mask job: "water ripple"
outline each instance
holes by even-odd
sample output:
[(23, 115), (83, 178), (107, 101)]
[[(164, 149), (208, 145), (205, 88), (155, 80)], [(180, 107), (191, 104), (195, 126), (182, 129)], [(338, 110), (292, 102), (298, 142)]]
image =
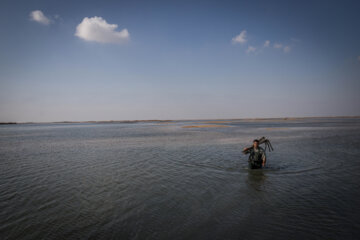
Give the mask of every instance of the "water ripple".
[[(272, 122), (239, 122), (226, 123), (234, 127), (226, 129), (188, 129), (180, 128), (187, 122), (177, 122), (170, 125), (148, 124), (129, 125), (125, 124), (89, 124), (12, 126), (0, 129), (0, 239), (351, 239), (359, 234), (360, 194), (360, 177), (359, 150), (360, 136), (359, 120), (344, 123), (324, 120), (323, 124), (319, 122), (276, 123)], [(247, 164), (247, 157), (241, 154), (242, 147), (247, 146), (256, 136), (269, 136), (275, 148), (274, 152), (268, 154), (267, 168), (259, 170), (249, 170)]]

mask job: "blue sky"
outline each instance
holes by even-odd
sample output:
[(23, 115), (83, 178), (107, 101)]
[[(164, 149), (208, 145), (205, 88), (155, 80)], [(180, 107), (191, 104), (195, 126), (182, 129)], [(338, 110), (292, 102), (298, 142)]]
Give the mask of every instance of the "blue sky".
[(0, 121), (33, 121), (157, 119), (193, 119), (324, 116), (360, 115), (360, 4), (356, 1), (50, 1), (2, 1), (0, 3)]

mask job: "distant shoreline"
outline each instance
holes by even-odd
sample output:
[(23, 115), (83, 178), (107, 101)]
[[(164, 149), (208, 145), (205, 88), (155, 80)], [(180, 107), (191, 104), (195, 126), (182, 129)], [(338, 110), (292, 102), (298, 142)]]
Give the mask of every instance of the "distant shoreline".
[(360, 118), (360, 116), (331, 116), (327, 117), (288, 117), (266, 118), (240, 118), (218, 119), (196, 119), (162, 120), (155, 120), (157, 119), (149, 120), (115, 120), (93, 121), (67, 121), (45, 122), (0, 122), (0, 125), (4, 125), (25, 124), (62, 124), (93, 123), (97, 124), (110, 123), (127, 123), (131, 124), (136, 123), (167, 123), (185, 121), (205, 121), (210, 123), (214, 120), (214, 123), (221, 121), (228, 121), (226, 122), (233, 121), (291, 121), (311, 119), (355, 119)]

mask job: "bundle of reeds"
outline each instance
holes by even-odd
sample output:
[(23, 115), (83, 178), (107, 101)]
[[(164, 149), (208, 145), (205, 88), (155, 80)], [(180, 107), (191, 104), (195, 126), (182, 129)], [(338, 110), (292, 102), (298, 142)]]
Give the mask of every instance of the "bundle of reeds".
[[(262, 136), (259, 140), (258, 138), (259, 144), (259, 145), (264, 144), (265, 144), (265, 152), (268, 148), (269, 149), (269, 153), (270, 152), (274, 150), (270, 142), (267, 138), (263, 137)], [(250, 152), (253, 148), (253, 146), (246, 148), (242, 151), (245, 154), (251, 153)]]

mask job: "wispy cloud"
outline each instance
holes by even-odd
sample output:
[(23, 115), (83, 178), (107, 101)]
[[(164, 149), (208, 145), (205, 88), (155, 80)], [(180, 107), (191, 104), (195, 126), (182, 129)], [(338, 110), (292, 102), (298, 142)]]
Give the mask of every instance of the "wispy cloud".
[(30, 13), (30, 20), (37, 22), (44, 25), (49, 25), (51, 22), (49, 18), (45, 16), (41, 10), (35, 10)]
[(247, 42), (246, 35), (247, 35), (247, 31), (245, 30), (242, 31), (242, 32), (233, 38), (232, 39), (232, 43), (235, 44), (239, 43), (241, 44), (245, 44), (243, 43)]
[(285, 53), (289, 53), (291, 51), (291, 47), (289, 46), (285, 46), (283, 49), (283, 50)]
[(278, 43), (276, 43), (272, 46), (277, 49), (283, 48), (283, 45)]
[(285, 47), (284, 45), (279, 43), (275, 43), (273, 46), (273, 48), (278, 49), (282, 49), (284, 53), (289, 53), (291, 51), (291, 47), (287, 45)]
[[(298, 39), (293, 38), (291, 39), (290, 39), (292, 43), (288, 45), (283, 44), (278, 42), (273, 43), (272, 44), (270, 40), (265, 40), (262, 45), (254, 46), (255, 45), (245, 44), (247, 45), (247, 49), (245, 51), (247, 54), (252, 53), (258, 54), (264, 52), (265, 48), (270, 48), (272, 45), (272, 48), (281, 50), (285, 53), (289, 53), (296, 42), (300, 42), (300, 40)], [(232, 39), (232, 43), (234, 44), (238, 43), (243, 44), (248, 42), (247, 36), (247, 32), (248, 31), (244, 30), (242, 32), (233, 38)]]
[(120, 31), (116, 31), (119, 25), (115, 24), (108, 24), (104, 18), (95, 16), (90, 18), (86, 17), (81, 22), (76, 28), (75, 36), (87, 41), (91, 41), (103, 43), (124, 43), (130, 39), (130, 34), (126, 28)]
[(270, 41), (268, 40), (267, 39), (264, 43), (263, 47), (269, 47), (270, 45)]
[(246, 53), (248, 53), (248, 54), (252, 52), (255, 52), (256, 50), (256, 48), (252, 46), (248, 46), (247, 51), (246, 49)]

